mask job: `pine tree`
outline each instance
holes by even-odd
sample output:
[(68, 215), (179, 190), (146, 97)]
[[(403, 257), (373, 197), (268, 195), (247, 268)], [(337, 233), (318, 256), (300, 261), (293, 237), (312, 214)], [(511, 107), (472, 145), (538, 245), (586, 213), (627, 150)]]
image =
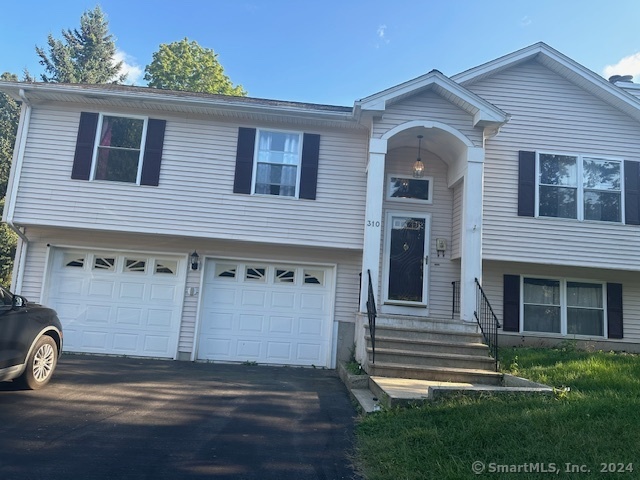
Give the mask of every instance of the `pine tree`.
[(70, 83), (123, 83), (127, 76), (119, 73), (123, 62), (115, 62), (114, 57), (116, 52), (115, 39), (109, 32), (107, 19), (100, 7), (96, 5), (95, 9), (86, 11), (82, 15), (80, 21), (80, 29), (68, 29), (62, 31), (63, 40), (55, 39), (50, 33), (48, 37), (48, 54), (43, 48), (36, 46), (36, 52), (40, 59), (40, 64), (44, 66), (46, 73), (40, 76), (43, 82)]

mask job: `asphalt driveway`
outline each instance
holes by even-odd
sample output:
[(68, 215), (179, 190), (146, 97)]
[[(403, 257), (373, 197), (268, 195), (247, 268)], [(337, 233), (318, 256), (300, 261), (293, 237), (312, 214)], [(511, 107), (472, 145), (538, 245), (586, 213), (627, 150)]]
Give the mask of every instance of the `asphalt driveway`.
[(355, 478), (349, 459), (353, 446), (353, 428), (355, 412), (345, 388), (333, 371), (303, 368), (213, 364), (73, 355), (63, 355), (53, 380), (45, 389), (36, 392), (16, 390), (12, 383), (0, 383), (0, 479), (36, 479), (239, 479), (269, 480), (342, 479)]

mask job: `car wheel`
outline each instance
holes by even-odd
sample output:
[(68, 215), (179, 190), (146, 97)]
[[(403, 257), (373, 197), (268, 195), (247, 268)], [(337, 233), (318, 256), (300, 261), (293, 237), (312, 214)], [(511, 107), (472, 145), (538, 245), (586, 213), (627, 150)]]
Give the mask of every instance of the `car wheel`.
[(56, 343), (50, 336), (44, 335), (37, 340), (33, 350), (29, 356), (26, 363), (26, 368), (19, 381), (23, 386), (34, 390), (44, 387), (50, 380), (57, 364), (57, 359), (58, 355)]

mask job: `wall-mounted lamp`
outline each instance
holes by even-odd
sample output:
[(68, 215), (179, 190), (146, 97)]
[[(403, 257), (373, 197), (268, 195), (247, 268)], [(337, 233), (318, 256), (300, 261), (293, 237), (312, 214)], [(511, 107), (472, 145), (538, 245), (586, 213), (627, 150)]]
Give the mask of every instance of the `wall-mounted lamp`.
[(199, 261), (199, 256), (197, 252), (198, 251), (193, 250), (195, 251), (190, 255), (191, 268), (192, 270), (196, 270), (198, 269)]
[(417, 137), (419, 141), (418, 150), (418, 156), (416, 161), (413, 167), (413, 177), (420, 178), (424, 176), (424, 172), (425, 168), (424, 164), (421, 159), (421, 141), (423, 137), (422, 135), (418, 135)]

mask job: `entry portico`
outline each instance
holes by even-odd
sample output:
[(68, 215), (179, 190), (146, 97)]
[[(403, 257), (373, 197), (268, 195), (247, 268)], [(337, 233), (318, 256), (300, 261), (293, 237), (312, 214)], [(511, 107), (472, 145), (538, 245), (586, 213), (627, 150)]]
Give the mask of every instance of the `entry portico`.
[[(460, 281), (460, 305), (459, 320), (474, 322), (475, 298), (475, 278), (482, 280), (482, 222), (484, 141), (495, 134), (508, 119), (507, 114), (436, 71), (432, 71), (424, 76), (361, 100), (356, 105), (363, 123), (369, 122), (371, 134), (367, 170), (367, 187), (360, 312), (366, 312), (369, 271), (376, 300), (383, 313), (426, 318), (443, 318), (443, 299), (452, 297), (445, 289), (450, 289), (452, 281)], [(412, 167), (418, 155), (418, 136), (420, 136), (425, 166), (424, 178), (412, 178)], [(403, 285), (411, 291), (402, 292)], [(357, 342), (362, 332), (356, 332)], [(406, 194), (396, 193), (404, 188)]]

